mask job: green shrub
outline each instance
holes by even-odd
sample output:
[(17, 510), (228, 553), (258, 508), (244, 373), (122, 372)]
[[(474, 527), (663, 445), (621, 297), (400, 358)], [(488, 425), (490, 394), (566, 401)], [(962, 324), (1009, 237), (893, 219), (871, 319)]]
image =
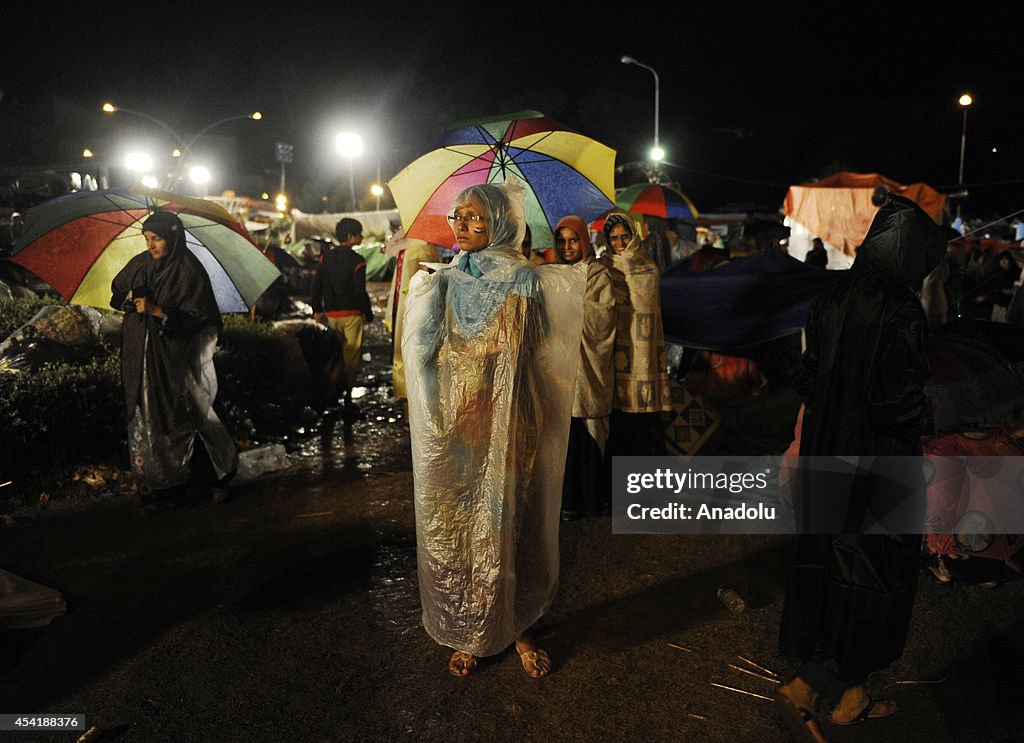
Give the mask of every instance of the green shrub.
[(65, 304), (63, 301), (49, 297), (0, 299), (0, 343), (12, 333), (26, 323), (41, 309), (46, 306), (61, 304)]
[(86, 361), (78, 363), (53, 362), (31, 371), (0, 374), (0, 450), (4, 451), (0, 465), (0, 477), (4, 480), (27, 480), (38, 483), (61, 478), (78, 465), (85, 463), (121, 463), (125, 458), (125, 432), (119, 351), (100, 345)]

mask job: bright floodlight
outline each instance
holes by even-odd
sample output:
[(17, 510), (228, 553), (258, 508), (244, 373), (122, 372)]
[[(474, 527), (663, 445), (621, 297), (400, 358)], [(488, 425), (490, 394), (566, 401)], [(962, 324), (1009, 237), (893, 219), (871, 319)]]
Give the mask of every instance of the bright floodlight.
[(384, 191), (380, 185), (375, 183), (371, 187), (371, 192), (374, 196), (378, 197), (382, 195)]
[(663, 160), (665, 156), (665, 151), (660, 147), (654, 147), (650, 152), (650, 159), (654, 162), (659, 162)]
[(335, 143), (337, 152), (344, 157), (353, 158), (362, 154), (363, 150), (363, 140), (361, 136), (357, 134), (349, 132), (342, 132), (337, 135)]
[(965, 107), (971, 106), (973, 102), (972, 96), (967, 93), (963, 93), (958, 100), (959, 105)]
[(157, 180), (154, 176), (147, 175), (142, 178), (141, 181), (142, 184), (150, 188), (158, 188), (159, 185)]
[(189, 171), (189, 177), (192, 182), (196, 184), (204, 184), (209, 182), (211, 178), (210, 170), (203, 166), (192, 166)]
[(148, 154), (139, 152), (128, 153), (125, 159), (125, 167), (132, 172), (144, 173), (151, 171), (153, 167), (153, 160)]
[(113, 104), (109, 102), (105, 102), (102, 107), (103, 112), (112, 113), (117, 110)]
[(258, 111), (256, 111), (251, 114), (249, 118), (253, 119), (254, 120), (261, 120), (262, 118), (262, 113)]
[(87, 148), (83, 150), (82, 155), (83, 158), (91, 158), (95, 155), (94, 154), (90, 149)]

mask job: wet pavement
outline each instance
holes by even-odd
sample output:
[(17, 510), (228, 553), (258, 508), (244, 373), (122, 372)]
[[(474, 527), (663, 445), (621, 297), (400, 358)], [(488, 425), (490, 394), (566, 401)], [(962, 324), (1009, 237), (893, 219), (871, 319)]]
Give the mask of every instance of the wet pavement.
[[(43, 510), (32, 519), (0, 528), (0, 567), (63, 592), (69, 609), (46, 627), (0, 633), (0, 713), (77, 713), (98, 729), (92, 740), (161, 741), (785, 741), (788, 737), (772, 708), (773, 673), (784, 677), (794, 669), (775, 651), (788, 539), (775, 536), (613, 535), (609, 518), (589, 519), (562, 524), (561, 585), (556, 601), (538, 629), (555, 666), (545, 679), (529, 679), (512, 651), (486, 659), (468, 679), (447, 674), (448, 652), (428, 638), (420, 625), (409, 444), (401, 401), (390, 397), (390, 345), (379, 320), (367, 328), (361, 421), (329, 415), (309, 438), (289, 443), (289, 468), (235, 485), (233, 498), (221, 505), (202, 503), (150, 514), (126, 497), (105, 498), (83, 507)], [(922, 577), (906, 654), (871, 684), (901, 705), (897, 716), (848, 728), (825, 727), (829, 741), (976, 743), (1024, 740), (1021, 670), (1024, 666), (1024, 582), (1008, 572), (996, 590), (964, 582), (941, 587)], [(716, 598), (716, 588), (726, 582), (746, 599), (746, 611), (731, 614)], [(76, 741), (77, 732), (0, 733), (0, 740)]]

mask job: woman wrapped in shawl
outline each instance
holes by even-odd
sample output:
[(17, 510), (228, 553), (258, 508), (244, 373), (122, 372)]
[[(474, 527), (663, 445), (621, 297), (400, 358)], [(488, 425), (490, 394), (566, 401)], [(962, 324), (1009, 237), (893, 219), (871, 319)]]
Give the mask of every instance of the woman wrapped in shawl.
[[(221, 319), (209, 277), (199, 261), (186, 246), (185, 229), (180, 219), (171, 212), (155, 211), (141, 226), (148, 250), (132, 258), (112, 280), (112, 307), (127, 310), (122, 325), (121, 369), (133, 472), (153, 491), (171, 491), (190, 482), (201, 488), (208, 488), (215, 503), (226, 499), (225, 485), (237, 468), (237, 448), (213, 408), (217, 382), (213, 359)], [(192, 455), (201, 452), (197, 462)], [(200, 450), (195, 449), (198, 435)]]
[(570, 519), (607, 513), (611, 504), (611, 473), (605, 470), (604, 454), (609, 432), (609, 419), (612, 408), (614, 376), (613, 354), (616, 332), (616, 310), (611, 270), (594, 257), (587, 226), (579, 215), (567, 215), (558, 222), (555, 229), (555, 263), (574, 266), (586, 272), (586, 288), (583, 311), (583, 328), (580, 346), (580, 361), (577, 372), (563, 491), (563, 518)]
[(615, 371), (614, 395), (609, 448), (611, 456), (624, 455), (646, 456), (664, 453), (659, 422), (659, 413), (672, 410), (671, 393), (668, 375), (660, 301), (660, 271), (643, 246), (637, 227), (631, 218), (622, 211), (616, 210), (606, 216), (603, 228), (609, 251), (601, 258), (610, 268), (616, 291), (617, 326), (614, 355)]
[(562, 482), (580, 331), (583, 279), (581, 272), (543, 271), (519, 253), (524, 231), (522, 186), (511, 182), (470, 187), (458, 195), (448, 216), (460, 249), (450, 264), (431, 274), (419, 271), (410, 284), (403, 334), (415, 488), (418, 570), (425, 631), (439, 643), (454, 649), (448, 668), (457, 677), (471, 673), (478, 657), (498, 654), (515, 642), (524, 669), (533, 677), (547, 675), (551, 666), (547, 653), (536, 647), (527, 631), (544, 613), (553, 599), (558, 579), (558, 531)]

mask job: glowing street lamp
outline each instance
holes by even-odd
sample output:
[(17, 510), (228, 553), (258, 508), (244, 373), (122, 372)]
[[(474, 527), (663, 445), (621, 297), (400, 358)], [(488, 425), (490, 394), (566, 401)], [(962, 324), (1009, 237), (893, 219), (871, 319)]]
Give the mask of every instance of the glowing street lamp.
[(654, 78), (654, 145), (649, 154), (650, 158), (656, 165), (665, 158), (665, 153), (659, 144), (659, 109), (660, 105), (659, 82), (659, 77), (657, 71), (653, 68), (636, 60), (629, 56), (622, 56), (620, 61), (624, 64), (631, 64), (646, 69), (651, 72)]
[(336, 151), (342, 156), (348, 159), (349, 164), (351, 205), (352, 212), (357, 210), (357, 202), (354, 181), (354, 158), (362, 154), (364, 147), (363, 140), (361, 136), (355, 133), (349, 132), (341, 132), (336, 137), (335, 141)]
[(199, 165), (190, 168), (189, 173), (189, 177), (192, 182), (199, 185), (206, 184), (211, 180), (211, 173), (206, 167)]
[(126, 155), (124, 163), (126, 169), (135, 173), (146, 174), (152, 170), (153, 166), (153, 162), (152, 157), (145, 153), (141, 152), (131, 152)]
[(371, 185), (371, 192), (376, 198), (376, 210), (379, 211), (380, 209), (380, 198), (383, 193), (383, 188), (379, 184), (375, 183)]

